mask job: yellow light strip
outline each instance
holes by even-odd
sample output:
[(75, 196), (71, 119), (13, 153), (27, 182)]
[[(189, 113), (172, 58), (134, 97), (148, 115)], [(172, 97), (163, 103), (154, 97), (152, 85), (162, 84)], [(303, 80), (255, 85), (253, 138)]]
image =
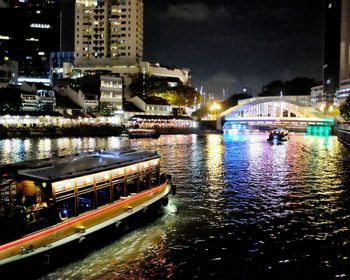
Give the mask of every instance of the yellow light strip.
[(151, 167), (156, 167), (159, 163), (159, 159), (156, 159), (134, 164), (124, 167), (118, 168), (108, 171), (101, 172), (78, 177), (75, 179), (71, 179), (59, 181), (52, 184), (54, 191), (58, 193), (72, 189), (75, 187), (75, 183), (79, 187), (85, 186), (91, 184), (95, 181), (106, 181), (112, 178), (122, 177), (126, 175), (126, 174), (135, 173), (139, 171), (145, 170)]

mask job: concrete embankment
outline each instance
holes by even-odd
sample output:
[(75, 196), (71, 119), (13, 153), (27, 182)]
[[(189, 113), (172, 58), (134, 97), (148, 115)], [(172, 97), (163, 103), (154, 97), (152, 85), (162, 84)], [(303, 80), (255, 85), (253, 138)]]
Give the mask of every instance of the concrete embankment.
[(337, 136), (339, 141), (340, 141), (346, 145), (350, 147), (350, 126), (344, 125), (340, 125), (340, 126), (334, 129), (335, 133)]

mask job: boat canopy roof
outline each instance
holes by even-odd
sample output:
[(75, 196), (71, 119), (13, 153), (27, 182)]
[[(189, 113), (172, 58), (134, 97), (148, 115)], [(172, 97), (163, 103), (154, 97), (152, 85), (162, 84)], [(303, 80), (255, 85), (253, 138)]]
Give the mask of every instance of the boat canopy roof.
[(153, 151), (139, 150), (101, 150), (99, 151), (89, 152), (53, 158), (23, 162), (15, 164), (6, 165), (0, 167), (0, 171), (3, 173), (8, 173), (28, 179), (53, 182), (53, 181), (85, 175), (111, 169), (130, 165), (134, 163), (155, 159), (160, 157), (158, 153)]

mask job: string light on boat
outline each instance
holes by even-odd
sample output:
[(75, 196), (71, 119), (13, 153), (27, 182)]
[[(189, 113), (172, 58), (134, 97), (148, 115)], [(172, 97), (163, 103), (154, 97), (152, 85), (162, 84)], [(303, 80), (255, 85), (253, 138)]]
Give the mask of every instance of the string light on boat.
[(124, 176), (125, 172), (125, 168), (120, 168), (112, 170), (112, 177), (120, 177)]
[(72, 188), (73, 186), (72, 182), (71, 181), (67, 181), (64, 186), (64, 190), (68, 190)]
[(137, 169), (137, 164), (133, 164), (133, 165), (126, 167), (126, 170), (127, 174), (133, 173), (137, 172), (138, 168)]
[(109, 180), (110, 178), (110, 177), (109, 173), (106, 172), (104, 176), (105, 181), (106, 180)]
[(86, 184), (90, 184), (94, 181), (93, 180), (92, 176), (87, 176), (85, 179)]

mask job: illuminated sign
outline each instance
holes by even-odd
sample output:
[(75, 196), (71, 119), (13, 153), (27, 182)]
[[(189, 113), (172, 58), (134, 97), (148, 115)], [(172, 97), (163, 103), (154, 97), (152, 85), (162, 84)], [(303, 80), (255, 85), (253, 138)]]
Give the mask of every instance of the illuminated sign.
[(6, 36), (0, 35), (0, 40), (9, 40), (12, 39), (8, 36)]
[(52, 27), (48, 24), (35, 23), (31, 23), (30, 26), (32, 28), (47, 29), (51, 28)]

